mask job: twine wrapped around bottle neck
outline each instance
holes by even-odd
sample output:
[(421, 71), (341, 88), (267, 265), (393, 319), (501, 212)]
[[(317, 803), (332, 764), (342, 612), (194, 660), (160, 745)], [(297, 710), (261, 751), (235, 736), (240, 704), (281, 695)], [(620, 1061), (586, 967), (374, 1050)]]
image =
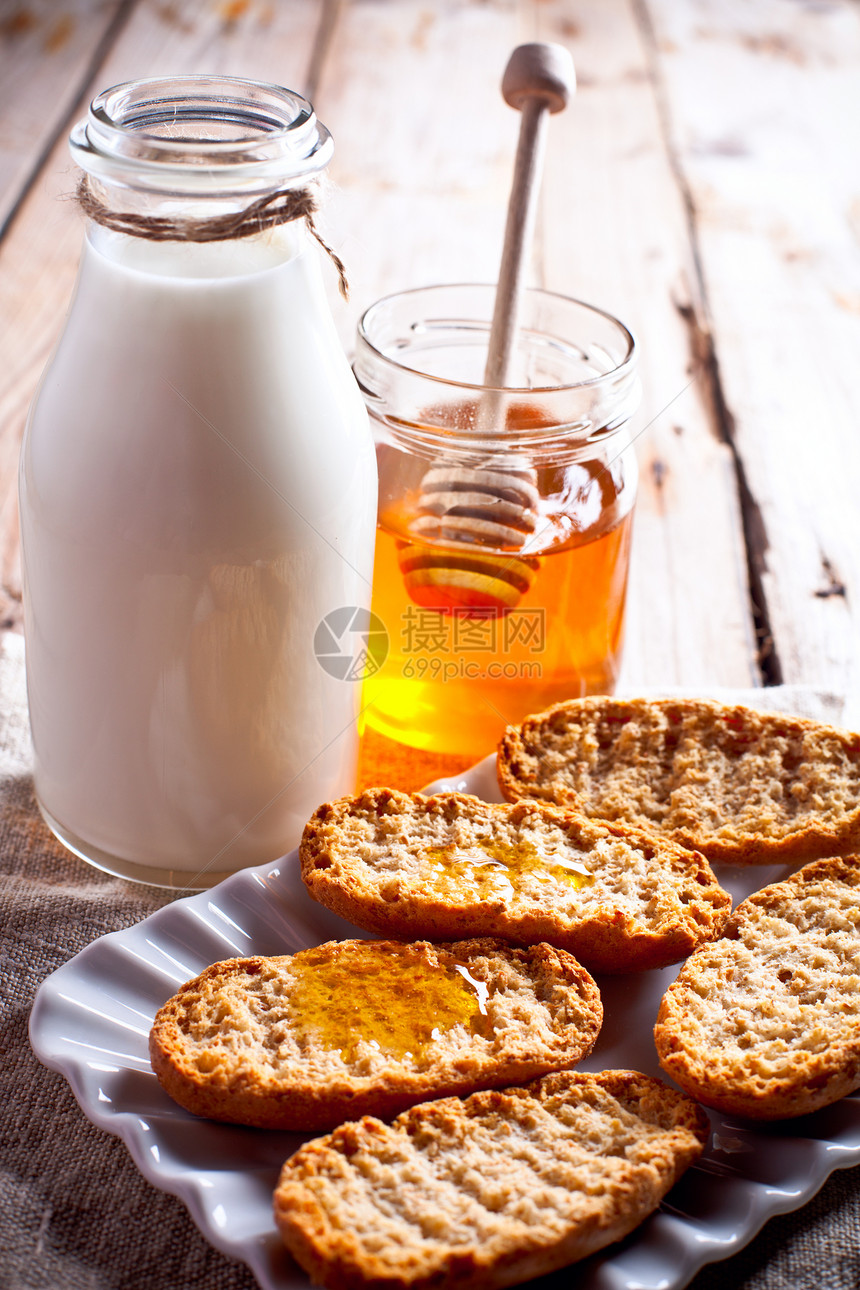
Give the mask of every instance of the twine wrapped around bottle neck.
[(78, 186), (75, 199), (87, 217), (112, 230), (153, 241), (213, 242), (246, 237), (287, 222), (303, 219), (310, 233), (328, 256), (337, 270), (341, 295), (348, 300), (348, 284), (344, 263), (320, 235), (312, 219), (319, 205), (314, 194), (309, 188), (284, 190), (263, 197), (241, 210), (203, 219), (179, 218), (116, 211), (96, 197), (89, 184), (88, 177), (84, 175)]

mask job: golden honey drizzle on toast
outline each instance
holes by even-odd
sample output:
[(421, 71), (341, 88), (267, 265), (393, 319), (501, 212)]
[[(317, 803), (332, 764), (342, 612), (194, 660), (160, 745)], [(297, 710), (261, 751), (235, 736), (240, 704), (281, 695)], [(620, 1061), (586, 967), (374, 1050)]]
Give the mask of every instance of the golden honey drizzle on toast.
[(362, 1042), (397, 1060), (421, 1060), (436, 1040), (459, 1023), (473, 1033), (489, 1038), (493, 1030), (485, 1009), (489, 987), (472, 977), (467, 965), (434, 963), (411, 947), (369, 942), (357, 951), (339, 952), (330, 945), (298, 952), (293, 958), (294, 983), (289, 1000), (291, 1023), (299, 1038), (339, 1051), (345, 1062), (355, 1062)]
[[(433, 878), (447, 880), (465, 879), (475, 884), (483, 895), (498, 886), (501, 879), (515, 889), (518, 876), (529, 874), (541, 880), (560, 882), (577, 890), (594, 884), (594, 877), (581, 862), (565, 859), (558, 854), (554, 859), (541, 852), (534, 844), (526, 840), (515, 843), (504, 842), (490, 835), (486, 835), (467, 845), (452, 843), (442, 847), (432, 847), (422, 851), (422, 856), (431, 863)], [(474, 851), (479, 850), (486, 859), (474, 859)]]

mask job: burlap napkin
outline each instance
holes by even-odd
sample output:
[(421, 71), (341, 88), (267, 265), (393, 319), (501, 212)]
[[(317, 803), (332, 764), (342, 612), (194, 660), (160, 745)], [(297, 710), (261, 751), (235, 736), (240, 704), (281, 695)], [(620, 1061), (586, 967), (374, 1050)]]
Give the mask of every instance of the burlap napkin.
[[(39, 981), (96, 937), (139, 921), (168, 901), (168, 895), (100, 874), (59, 847), (41, 821), (34, 803), (21, 640), (0, 634), (0, 970), (3, 984), (0, 1017), (0, 1290), (252, 1290), (257, 1283), (244, 1266), (232, 1262), (206, 1244), (179, 1202), (149, 1185), (137, 1171), (121, 1142), (88, 1123), (63, 1078), (41, 1066), (31, 1052), (27, 1035), (28, 1014)], [(757, 1239), (733, 1259), (707, 1268), (691, 1283), (695, 1290), (796, 1290), (826, 1285), (831, 1290), (858, 1290), (860, 1276), (860, 1169), (835, 1173), (813, 1202), (797, 1214), (773, 1219)], [(838, 722), (840, 706), (835, 698), (787, 688), (739, 697)], [(576, 1286), (575, 1269), (551, 1279), (547, 1284)]]

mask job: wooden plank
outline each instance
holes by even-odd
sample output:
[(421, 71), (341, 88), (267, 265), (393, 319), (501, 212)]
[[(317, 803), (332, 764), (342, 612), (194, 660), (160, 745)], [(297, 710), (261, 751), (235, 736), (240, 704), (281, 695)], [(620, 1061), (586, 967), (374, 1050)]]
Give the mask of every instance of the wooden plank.
[(23, 0), (0, 7), (0, 236), (39, 165), (65, 127), (69, 112), (74, 108), (98, 52), (119, 26), (129, 6), (128, 0), (67, 0), (60, 8), (51, 0)]
[(784, 679), (816, 685), (849, 695), (848, 722), (860, 723), (860, 436), (860, 388), (856, 376), (860, 337), (860, 187), (854, 160), (860, 151), (860, 10), (847, 0), (815, 5), (709, 0), (691, 7), (666, 0), (647, 0), (646, 16), (653, 29), (653, 48), (666, 103), (674, 158), (688, 191), (715, 342), (726, 432), (731, 435), (750, 490), (764, 595)]
[(542, 279), (557, 290), (600, 304), (630, 324), (639, 340), (643, 391), (641, 408), (631, 424), (641, 465), (629, 596), (628, 639), (622, 685), (747, 685), (759, 683), (732, 455), (716, 434), (711, 394), (698, 351), (700, 304), (684, 205), (664, 143), (648, 60), (635, 10), (628, 0), (605, 0), (600, 6), (557, 0), (537, 6), (539, 38), (566, 42), (577, 64), (579, 88), (571, 108), (550, 123), (544, 203), (540, 222)]
[(333, 187), (324, 221), (347, 263), (351, 285), (350, 308), (336, 311), (343, 341), (351, 349), (356, 318), (373, 300), (389, 292), (439, 282), (491, 282), (496, 280), (501, 252), (507, 196), (519, 118), (503, 101), (498, 85), (511, 48), (529, 35), (525, 16), (533, 6), (502, 0), (443, 0), (429, 7), (425, 0), (398, 0), (398, 4), (380, 4), (375, 0), (354, 0), (344, 8), (315, 97), (316, 110), (334, 134)]
[[(640, 34), (628, 3), (616, 0), (604, 5), (448, 0), (433, 7), (411, 0), (392, 6), (354, 0), (311, 57), (316, 24), (325, 6), (295, 3), (282, 6), (142, 3), (93, 88), (151, 71), (218, 70), (291, 79), (290, 57), (313, 77), (319, 113), (336, 134), (335, 185), (323, 227), (349, 263), (354, 294), (348, 311), (334, 302), (342, 336), (349, 347), (356, 313), (384, 291), (435, 280), (492, 280), (496, 275), (518, 118), (502, 101), (497, 84), (511, 47), (523, 39), (560, 38), (570, 43), (580, 68), (581, 91), (570, 113), (552, 123), (542, 239), (531, 277), (548, 286), (595, 299), (630, 319), (644, 340), (645, 398), (637, 429), (645, 428), (641, 441), (643, 477), (631, 587), (626, 679), (630, 683), (747, 683), (755, 677), (731, 456), (710, 429), (711, 409), (701, 383), (682, 393), (662, 418), (657, 414), (683, 387), (701, 325), (683, 211), (662, 142)], [(0, 259), (0, 291), (12, 292), (20, 322), (6, 347), (14, 362), (0, 390), (2, 426), (19, 426), (69, 292), (80, 227), (66, 205), (53, 200), (60, 170), (71, 187), (71, 168), (59, 148), (27, 228)], [(10, 462), (0, 454), (0, 483), (11, 480)], [(12, 531), (12, 493), (5, 488), (7, 527)], [(584, 202), (580, 173), (588, 174)]]
[[(0, 350), (5, 358), (0, 373), (0, 575), (0, 623), (16, 623), (20, 617), (20, 573), (18, 559), (16, 479), (18, 447), (27, 411), (41, 373), (61, 329), (73, 286), (84, 224), (69, 197), (74, 188), (75, 173), (64, 138), (57, 143), (0, 247)], [(145, 75), (209, 71), (303, 85), (310, 63), (323, 7), (311, 0), (286, 0), (276, 5), (214, 3), (210, 0), (183, 0), (182, 5), (141, 0), (84, 92), (78, 109), (82, 114), (91, 96), (108, 86)]]
[[(682, 204), (662, 141), (638, 26), (628, 3), (617, 0), (601, 6), (558, 3), (445, 5), (355, 3), (346, 14), (316, 100), (339, 145), (332, 171), (339, 185), (330, 218), (350, 263), (354, 286), (351, 315), (386, 291), (437, 281), (496, 279), (518, 119), (502, 102), (498, 82), (512, 47), (536, 37), (568, 43), (580, 68), (581, 89), (569, 112), (551, 121), (540, 239), (530, 280), (595, 301), (631, 319), (645, 341), (643, 352), (644, 400), (639, 419), (643, 476), (630, 595), (625, 684), (755, 684), (757, 680), (732, 457), (713, 432), (708, 395), (702, 382), (690, 388), (690, 251)], [(421, 115), (406, 108), (420, 94), (429, 105)], [(373, 79), (361, 75), (378, 52)]]

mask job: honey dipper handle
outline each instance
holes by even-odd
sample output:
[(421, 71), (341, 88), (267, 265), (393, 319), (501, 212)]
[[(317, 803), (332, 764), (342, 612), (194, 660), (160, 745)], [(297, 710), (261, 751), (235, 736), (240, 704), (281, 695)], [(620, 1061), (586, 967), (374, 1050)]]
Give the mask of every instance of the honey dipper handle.
[(508, 209), (504, 243), (484, 379), (487, 386), (498, 388), (510, 383), (507, 375), (518, 325), (519, 303), (522, 291), (527, 250), (531, 240), (542, 166), (547, 115), (562, 110), (575, 90), (575, 72), (570, 52), (559, 44), (533, 43), (517, 47), (511, 55), (502, 80), (502, 93), (507, 103), (522, 113), (518, 145)]

